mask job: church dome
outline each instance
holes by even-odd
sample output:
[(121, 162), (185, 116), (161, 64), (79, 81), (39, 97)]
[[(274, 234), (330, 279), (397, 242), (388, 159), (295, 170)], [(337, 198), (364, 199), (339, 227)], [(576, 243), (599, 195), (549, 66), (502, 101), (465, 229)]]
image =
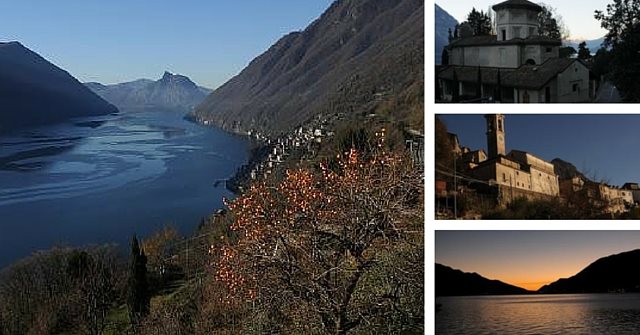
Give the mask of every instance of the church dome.
[(542, 11), (542, 7), (536, 4), (526, 0), (508, 0), (497, 4), (492, 7), (493, 10), (496, 11), (503, 9), (522, 9), (533, 10), (538, 12)]

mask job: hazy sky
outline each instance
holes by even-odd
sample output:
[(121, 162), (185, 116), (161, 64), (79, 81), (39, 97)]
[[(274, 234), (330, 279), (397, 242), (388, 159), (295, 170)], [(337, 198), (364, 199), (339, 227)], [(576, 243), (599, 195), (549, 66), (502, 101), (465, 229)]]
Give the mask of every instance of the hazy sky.
[[(546, 0), (541, 2), (534, 0), (530, 2), (539, 3), (544, 3), (556, 9), (558, 14), (561, 15), (571, 35), (570, 39), (584, 40), (588, 40), (600, 38), (606, 34), (606, 30), (600, 28), (600, 22), (594, 19), (594, 10), (605, 10), (608, 3), (612, 3), (614, 0)], [(502, 2), (502, 0), (439, 0), (435, 2), (460, 22), (465, 21), (468, 14), (474, 6), (478, 10), (486, 11), (493, 5)]]
[(528, 289), (535, 290), (548, 283), (574, 275), (597, 259), (609, 255), (640, 248), (640, 231), (436, 231), (435, 257), (437, 262), (467, 272), (475, 272), (489, 279), (495, 279)]
[[(573, 164), (588, 176), (600, 180), (604, 179), (615, 185), (621, 186), (627, 182), (640, 182), (640, 156), (638, 149), (640, 145), (640, 115), (600, 114), (548, 115), (520, 115), (508, 114), (505, 119), (506, 143), (507, 152), (513, 149), (527, 151), (549, 161), (555, 158), (560, 158)], [(483, 115), (448, 114), (439, 116), (447, 125), (449, 132), (457, 134), (462, 145), (474, 149), (487, 148), (486, 131), (486, 122)]]
[(282, 36), (292, 31), (301, 30), (318, 17), (328, 8), (333, 0), (316, 0), (310, 1), (288, 0), (269, 1), (261, 0), (228, 1), (218, 0), (197, 0), (181, 1), (159, 0), (115, 0), (103, 1), (69, 0), (60, 1), (44, 0), (0, 1), (0, 41), (17, 40), (55, 64), (65, 69), (82, 81), (97, 81), (105, 83), (113, 83), (142, 78), (158, 79), (167, 70), (187, 75), (199, 84), (215, 88), (240, 71), (255, 57), (259, 55)]

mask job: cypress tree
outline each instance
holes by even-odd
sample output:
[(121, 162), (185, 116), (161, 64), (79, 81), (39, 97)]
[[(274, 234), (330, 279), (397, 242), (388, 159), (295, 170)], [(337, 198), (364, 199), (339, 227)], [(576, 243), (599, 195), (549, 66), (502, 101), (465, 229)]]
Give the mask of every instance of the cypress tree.
[(136, 324), (146, 316), (149, 314), (150, 304), (150, 299), (147, 278), (147, 271), (146, 267), (147, 259), (143, 250), (141, 250), (136, 236), (134, 234), (131, 244), (131, 257), (129, 269), (128, 287), (127, 294), (127, 303), (131, 322)]

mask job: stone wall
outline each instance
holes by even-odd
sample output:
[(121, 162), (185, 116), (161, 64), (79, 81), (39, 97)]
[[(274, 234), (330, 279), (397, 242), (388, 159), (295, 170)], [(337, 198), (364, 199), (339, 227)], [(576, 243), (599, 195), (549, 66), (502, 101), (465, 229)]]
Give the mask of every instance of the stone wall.
[(568, 68), (557, 76), (558, 86), (558, 102), (585, 102), (589, 101), (589, 71), (581, 62), (577, 61), (571, 64)]

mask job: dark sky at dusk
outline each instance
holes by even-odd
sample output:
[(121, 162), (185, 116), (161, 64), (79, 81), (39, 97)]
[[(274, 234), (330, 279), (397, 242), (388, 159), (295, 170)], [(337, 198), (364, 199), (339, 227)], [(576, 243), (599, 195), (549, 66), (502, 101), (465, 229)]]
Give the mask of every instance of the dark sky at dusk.
[[(616, 114), (575, 114), (567, 115), (533, 114), (521, 115), (507, 114), (505, 120), (506, 140), (507, 152), (513, 149), (523, 150), (549, 161), (557, 157), (570, 162), (589, 177), (607, 181), (612, 184), (620, 186), (627, 182), (640, 182), (640, 115)], [(486, 150), (485, 120), (482, 114), (448, 114), (439, 116), (446, 124), (449, 131), (458, 135), (461, 145), (476, 149), (482, 148)]]
[(475, 272), (489, 279), (495, 279), (532, 290), (536, 290), (545, 284), (574, 275), (591, 263), (602, 257), (640, 248), (640, 231), (436, 231), (435, 261), (439, 263), (467, 272)]

